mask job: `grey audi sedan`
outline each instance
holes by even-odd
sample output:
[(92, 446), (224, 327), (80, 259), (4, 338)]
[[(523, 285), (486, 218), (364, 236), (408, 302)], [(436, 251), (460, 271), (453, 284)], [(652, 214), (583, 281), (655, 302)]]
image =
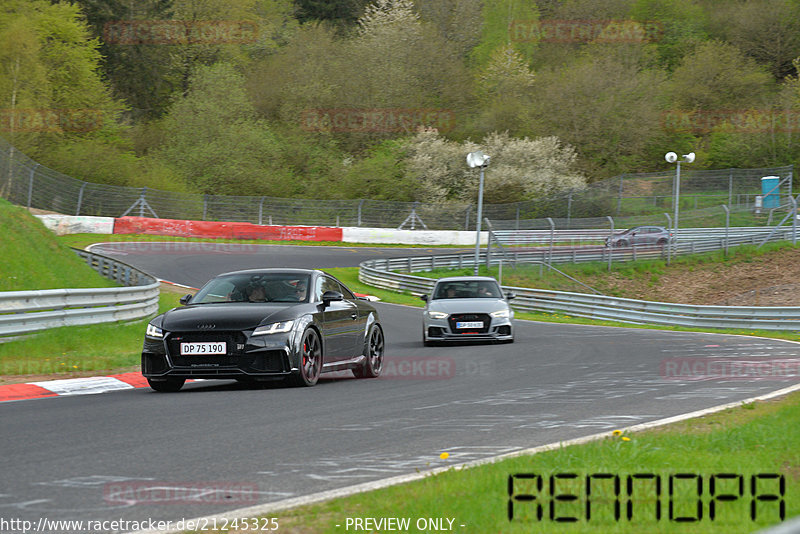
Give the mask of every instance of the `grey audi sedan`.
[(423, 315), (423, 342), (426, 347), (439, 342), (476, 340), (483, 340), (510, 343), (514, 341), (513, 319), (514, 313), (508, 302), (515, 296), (510, 293), (504, 295), (496, 279), (489, 277), (468, 276), (443, 278), (438, 280), (431, 294), (420, 296), (427, 303)]

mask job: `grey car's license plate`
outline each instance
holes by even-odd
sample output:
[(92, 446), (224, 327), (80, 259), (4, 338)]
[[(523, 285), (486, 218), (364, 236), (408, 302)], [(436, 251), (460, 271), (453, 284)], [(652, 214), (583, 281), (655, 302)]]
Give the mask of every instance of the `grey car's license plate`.
[(477, 328), (479, 329), (484, 327), (484, 323), (480, 321), (475, 322), (456, 322), (456, 329), (472, 329)]

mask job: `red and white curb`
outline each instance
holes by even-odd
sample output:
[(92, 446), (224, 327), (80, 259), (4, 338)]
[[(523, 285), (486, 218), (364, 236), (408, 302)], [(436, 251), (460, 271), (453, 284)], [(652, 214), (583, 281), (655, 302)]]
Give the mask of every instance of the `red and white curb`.
[(43, 381), (19, 384), (0, 385), (0, 402), (12, 401), (61, 396), (97, 394), (113, 391), (149, 387), (147, 381), (140, 373), (133, 372), (115, 375)]

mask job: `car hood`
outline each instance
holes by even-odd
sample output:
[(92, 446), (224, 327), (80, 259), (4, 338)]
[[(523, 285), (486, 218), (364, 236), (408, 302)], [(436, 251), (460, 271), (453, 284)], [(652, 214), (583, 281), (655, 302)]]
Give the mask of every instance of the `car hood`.
[(252, 329), (262, 323), (269, 323), (295, 319), (307, 312), (310, 305), (303, 303), (291, 305), (284, 303), (226, 303), (222, 304), (204, 304), (192, 305), (173, 309), (164, 314), (162, 319), (161, 328), (168, 331), (190, 331), (197, 330), (200, 325), (215, 325), (203, 327), (203, 330), (243, 330)]
[(457, 298), (453, 299), (437, 299), (430, 301), (428, 309), (432, 311), (438, 311), (446, 313), (463, 313), (467, 312), (480, 313), (490, 313), (496, 311), (507, 309), (508, 305), (506, 301), (497, 299), (485, 298), (476, 298), (472, 299), (464, 298)]

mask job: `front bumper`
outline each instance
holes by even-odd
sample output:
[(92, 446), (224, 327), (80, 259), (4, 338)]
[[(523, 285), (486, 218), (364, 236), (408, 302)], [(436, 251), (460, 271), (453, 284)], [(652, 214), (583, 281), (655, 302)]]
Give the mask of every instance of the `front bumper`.
[[(184, 333), (167, 332), (163, 340), (145, 338), (141, 360), (142, 375), (147, 378), (214, 378), (223, 379), (250, 378), (254, 379), (287, 376), (297, 369), (289, 333), (282, 335), (278, 334), (249, 338), (242, 332)], [(228, 350), (226, 355), (180, 355), (178, 347), (182, 340), (198, 341), (203, 339), (226, 340)]]
[(494, 318), (487, 315), (483, 322), (489, 322), (488, 326), (480, 329), (457, 329), (455, 324), (457, 320), (451, 315), (444, 319), (433, 319), (426, 316), (423, 322), (423, 340), (428, 341), (447, 342), (468, 341), (472, 340), (479, 341), (510, 341), (514, 338), (513, 318)]

